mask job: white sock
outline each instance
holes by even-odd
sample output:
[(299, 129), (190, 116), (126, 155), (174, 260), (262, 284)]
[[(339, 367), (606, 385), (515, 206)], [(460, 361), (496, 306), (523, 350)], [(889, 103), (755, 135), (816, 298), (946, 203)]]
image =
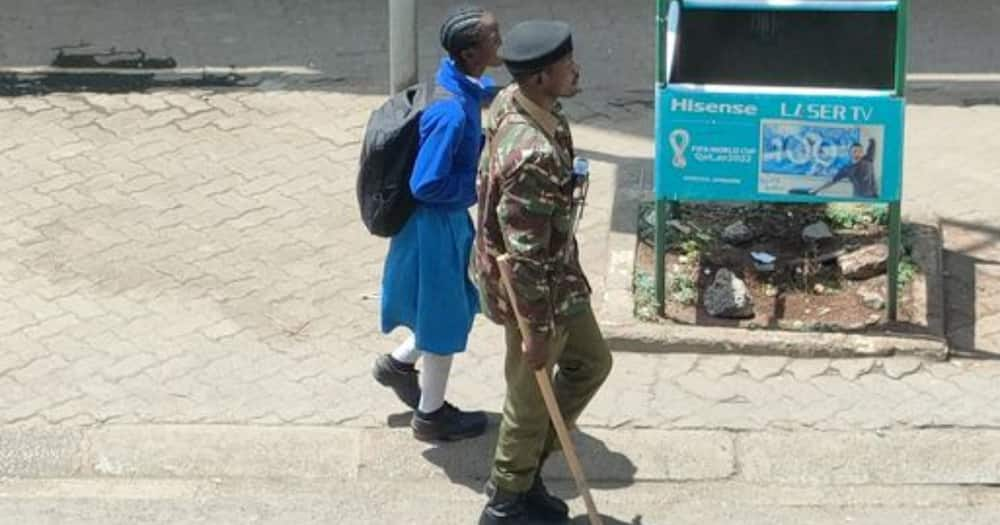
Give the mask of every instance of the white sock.
[(420, 357), (422, 353), (420, 350), (416, 349), (414, 336), (411, 336), (405, 341), (390, 354), (397, 361), (408, 364), (415, 364)]
[(418, 408), (421, 413), (428, 414), (436, 411), (443, 406), (453, 356), (449, 355), (445, 356), (425, 352), (423, 367), (421, 371), (421, 389), (422, 393)]

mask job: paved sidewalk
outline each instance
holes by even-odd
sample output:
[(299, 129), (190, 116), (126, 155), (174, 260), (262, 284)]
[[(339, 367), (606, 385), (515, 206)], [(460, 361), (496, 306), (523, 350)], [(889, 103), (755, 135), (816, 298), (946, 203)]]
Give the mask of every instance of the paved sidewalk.
[[(378, 334), (378, 283), (387, 243), (365, 234), (355, 206), (354, 185), (360, 133), (385, 79), (384, 3), (282, 0), (251, 6), (233, 0), (185, 1), (161, 11), (116, 0), (16, 2), (0, 16), (0, 66), (47, 64), (55, 46), (89, 39), (98, 49), (143, 47), (154, 56), (176, 56), (183, 66), (272, 66), (284, 71), (314, 70), (325, 78), (318, 84), (308, 75), (271, 78), (255, 89), (177, 89), (117, 95), (60, 93), (0, 99), (0, 361), (0, 524), (250, 523), (468, 523), (484, 502), (479, 491), (496, 434), (440, 448), (417, 443), (407, 434), (407, 412), (369, 377), (372, 360), (405, 336)], [(999, 106), (911, 105), (907, 116), (906, 215), (942, 222), (945, 239), (947, 331), (959, 358), (945, 364), (905, 358), (845, 360), (615, 353), (615, 371), (581, 421), (580, 446), (609, 524), (981, 524), (997, 523), (1000, 444), (1000, 305)], [(578, 51), (587, 67), (588, 93), (567, 105), (579, 149), (594, 160), (592, 194), (580, 235), (585, 266), (601, 298), (616, 178), (648, 179), (652, 162), (649, 74), (649, 6), (629, 2), (610, 15), (595, 1), (560, 0), (553, 5), (495, 2), (504, 19), (567, 15), (582, 35)], [(933, 74), (996, 71), (985, 27), (1000, 14), (997, 8), (936, 13), (930, 0), (916, 1), (912, 71)], [(502, 334), (480, 319), (468, 352), (457, 359), (448, 398), (464, 407), (486, 409), (495, 421), (502, 404)], [(989, 101), (978, 84), (959, 98), (917, 85), (914, 101)], [(438, 55), (431, 31), (422, 36), (421, 55), (425, 67)], [(561, 495), (574, 496), (565, 472), (555, 465), (552, 483)], [(432, 0), (420, 16), (437, 20), (448, 2)], [(941, 46), (961, 26), (962, 40)]]
[[(230, 91), (173, 91), (126, 95), (58, 95), (0, 99), (0, 128), (20, 131), (0, 138), (0, 349), (0, 424), (90, 425), (100, 423), (234, 423), (380, 427), (400, 407), (368, 377), (372, 358), (394, 344), (377, 333), (377, 290), (385, 243), (367, 235), (356, 219), (354, 181), (358, 140), (367, 113), (381, 98), (332, 92)], [(926, 363), (905, 360), (797, 361), (774, 358), (618, 355), (614, 375), (585, 417), (584, 424), (598, 427), (770, 429), (803, 427), (836, 430), (954, 426), (966, 428), (996, 427), (1000, 419), (1000, 368), (991, 362)], [(997, 218), (992, 211), (990, 146), (982, 138), (994, 137), (1000, 109), (913, 107), (910, 114), (907, 185), (908, 211), (933, 213), (945, 218), (949, 277), (950, 331), (960, 344), (986, 352), (998, 352)], [(647, 109), (640, 104), (606, 104), (591, 98), (571, 104), (580, 147), (596, 159), (592, 203), (581, 231), (585, 265), (601, 290), (612, 175), (648, 165)], [(498, 410), (502, 396), (500, 331), (481, 321), (469, 352), (457, 360), (449, 397), (462, 405)]]
[(904, 212), (914, 216), (932, 217), (941, 219), (945, 244), (945, 277), (947, 331), (953, 348), (972, 355), (1000, 356), (1000, 211), (996, 204), (1000, 191), (997, 186), (1000, 175), (1000, 166), (995, 157), (1000, 129), (1000, 106), (983, 105), (965, 108), (912, 106), (907, 115), (906, 180), (904, 184)]

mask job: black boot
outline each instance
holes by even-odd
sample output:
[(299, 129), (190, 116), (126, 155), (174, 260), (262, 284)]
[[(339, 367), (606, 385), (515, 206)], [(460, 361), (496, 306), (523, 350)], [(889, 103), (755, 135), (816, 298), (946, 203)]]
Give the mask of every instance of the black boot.
[(484, 491), (490, 499), (484, 512), (480, 523), (494, 524), (541, 524), (566, 523), (569, 518), (569, 510), (566, 504), (548, 493), (538, 476), (528, 492), (521, 494), (509, 493), (498, 488), (491, 479), (487, 484)]
[(525, 502), (529, 509), (541, 519), (547, 522), (562, 523), (569, 519), (569, 510), (568, 506), (565, 502), (549, 493), (543, 483), (539, 469), (532, 486), (525, 495)]
[(374, 366), (373, 375), (376, 381), (382, 385), (391, 388), (399, 399), (411, 409), (416, 411), (421, 395), (419, 383), (419, 374), (413, 365), (400, 362), (396, 360), (389, 354), (378, 356)]
[(489, 500), (480, 517), (479, 525), (525, 525), (533, 523), (529, 510), (525, 502), (525, 495), (520, 493), (511, 493), (498, 488), (491, 481), (487, 485), (486, 491)]
[(427, 414), (417, 411), (414, 414), (411, 424), (415, 438), (422, 441), (455, 441), (480, 436), (485, 432), (488, 420), (486, 414), (480, 411), (464, 412), (446, 402), (442, 407), (433, 413)]

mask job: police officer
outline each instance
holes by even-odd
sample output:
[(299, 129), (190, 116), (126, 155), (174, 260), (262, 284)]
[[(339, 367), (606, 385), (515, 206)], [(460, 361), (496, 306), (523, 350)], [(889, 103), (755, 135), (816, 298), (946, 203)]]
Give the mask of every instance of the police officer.
[[(534, 20), (519, 24), (505, 36), (501, 56), (515, 83), (503, 90), (492, 104), (486, 124), (487, 145), (480, 162), (478, 224), (472, 269), (480, 295), (482, 310), (491, 320), (505, 327), (507, 350), (505, 369), (507, 393), (492, 472), (486, 489), (490, 499), (481, 517), (481, 524), (533, 523), (537, 520), (559, 522), (568, 518), (567, 504), (547, 493), (540, 474), (545, 459), (559, 446), (534, 375), (536, 369), (558, 366), (553, 385), (565, 419), (571, 426), (608, 376), (613, 361), (590, 306), (591, 289), (580, 264), (574, 235), (575, 193), (581, 182), (573, 171), (574, 150), (568, 123), (557, 100), (579, 93), (580, 70), (573, 57), (573, 42), (569, 26), (562, 22)], [(509, 265), (512, 294), (507, 293), (498, 269), (501, 264)], [(522, 334), (518, 321), (527, 329)]]

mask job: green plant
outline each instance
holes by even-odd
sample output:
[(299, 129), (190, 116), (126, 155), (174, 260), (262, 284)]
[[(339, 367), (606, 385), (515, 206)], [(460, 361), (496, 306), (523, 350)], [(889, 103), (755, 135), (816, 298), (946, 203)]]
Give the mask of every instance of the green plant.
[(824, 212), (824, 216), (827, 222), (836, 229), (851, 229), (867, 225), (886, 225), (888, 221), (888, 207), (880, 204), (873, 205), (842, 203), (828, 204)]
[(910, 256), (906, 255), (901, 258), (898, 267), (898, 288), (901, 292), (905, 287), (911, 283), (920, 271), (919, 267), (916, 263)]
[(696, 303), (698, 296), (697, 286), (694, 280), (688, 274), (679, 273), (671, 277), (669, 286), (670, 296), (673, 301), (690, 307)]
[(902, 223), (902, 255), (897, 266), (898, 270), (898, 289), (901, 293), (914, 279), (921, 271), (920, 267), (912, 257), (915, 240), (919, 232), (916, 226), (910, 223)]
[[(658, 319), (659, 315), (656, 302), (656, 294), (654, 277), (648, 273), (640, 271), (635, 274), (633, 282), (633, 292), (635, 304), (634, 314), (639, 320), (650, 321)], [(668, 300), (688, 306), (695, 305), (698, 295), (696, 282), (688, 275), (683, 273), (669, 274), (667, 284)]]
[(638, 211), (638, 229), (637, 233), (639, 242), (651, 246), (655, 243), (656, 222), (655, 217), (655, 203), (649, 202), (644, 202), (639, 204)]
[(635, 274), (633, 282), (633, 291), (635, 306), (634, 314), (638, 319), (646, 321), (651, 321), (658, 318), (658, 311), (656, 300), (655, 279), (648, 273), (639, 271)]
[(889, 209), (887, 205), (882, 204), (872, 205), (871, 211), (872, 217), (875, 224), (883, 226), (887, 226), (889, 222)]
[(691, 238), (680, 243), (680, 251), (692, 261), (696, 261), (700, 257), (700, 253), (702, 252), (704, 247), (702, 242), (696, 238)]

